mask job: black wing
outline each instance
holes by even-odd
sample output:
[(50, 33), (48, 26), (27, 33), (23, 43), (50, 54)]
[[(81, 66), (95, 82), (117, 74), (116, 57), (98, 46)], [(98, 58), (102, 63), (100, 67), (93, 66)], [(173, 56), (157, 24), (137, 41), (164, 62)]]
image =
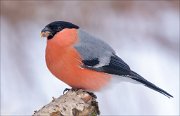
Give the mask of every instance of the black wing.
[(96, 58), (89, 60), (85, 60), (81, 61), (83, 62), (85, 67), (90, 69), (98, 71), (108, 73), (110, 74), (121, 75), (119, 76), (124, 75), (129, 75), (131, 71), (130, 68), (122, 59), (115, 55), (113, 55), (112, 57), (111, 55), (110, 61), (108, 65), (105, 65), (101, 67), (94, 67), (100, 62), (98, 58)]
[(141, 83), (147, 87), (152, 89), (168, 97), (174, 97), (162, 89), (158, 87), (152, 83), (148, 81), (138, 74), (130, 69), (130, 68), (122, 59), (115, 55), (112, 56), (111, 56), (109, 64), (101, 67), (95, 67), (95, 66), (100, 63), (99, 62), (98, 58), (93, 59), (89, 60), (83, 60), (84, 65), (86, 68), (98, 71), (121, 76), (126, 76), (124, 77), (130, 78), (140, 83)]

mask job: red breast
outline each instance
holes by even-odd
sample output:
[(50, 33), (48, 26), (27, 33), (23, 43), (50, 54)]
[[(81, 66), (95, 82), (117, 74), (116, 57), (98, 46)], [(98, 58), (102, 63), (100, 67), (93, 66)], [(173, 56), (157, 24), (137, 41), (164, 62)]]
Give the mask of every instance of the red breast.
[(63, 81), (69, 85), (74, 88), (79, 88), (96, 91), (100, 89), (107, 84), (111, 76), (108, 74), (100, 72), (92, 71), (94, 70), (85, 69), (81, 67), (83, 65), (81, 61), (82, 61), (80, 54), (78, 52), (73, 46), (77, 41), (78, 43), (78, 33), (76, 29), (63, 29), (65, 30), (59, 32), (51, 39), (47, 41), (46, 54), (46, 60), (47, 66), (51, 72), (53, 74), (59, 79)]

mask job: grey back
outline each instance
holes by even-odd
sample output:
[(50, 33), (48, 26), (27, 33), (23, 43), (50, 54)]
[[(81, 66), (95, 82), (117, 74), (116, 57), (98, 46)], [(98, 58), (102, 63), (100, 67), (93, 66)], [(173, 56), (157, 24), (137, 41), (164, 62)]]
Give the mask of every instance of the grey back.
[(84, 60), (89, 60), (93, 59), (98, 58), (99, 62), (100, 60), (101, 65), (104, 65), (109, 63), (110, 59), (110, 58), (114, 53), (115, 55), (115, 52), (108, 44), (101, 40), (95, 37), (80, 29), (78, 31), (79, 41), (74, 47), (76, 48), (81, 55), (81, 56), (83, 59)]

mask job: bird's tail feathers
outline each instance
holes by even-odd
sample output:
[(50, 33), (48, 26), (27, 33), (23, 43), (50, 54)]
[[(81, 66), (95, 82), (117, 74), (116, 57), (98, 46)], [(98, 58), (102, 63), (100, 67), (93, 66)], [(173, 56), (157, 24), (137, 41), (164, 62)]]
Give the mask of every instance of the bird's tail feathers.
[(168, 97), (169, 98), (174, 97), (162, 89), (158, 87), (152, 83), (148, 81), (138, 74), (136, 72), (132, 71), (131, 71), (130, 75), (128, 77), (134, 80), (143, 84), (149, 88), (150, 88)]

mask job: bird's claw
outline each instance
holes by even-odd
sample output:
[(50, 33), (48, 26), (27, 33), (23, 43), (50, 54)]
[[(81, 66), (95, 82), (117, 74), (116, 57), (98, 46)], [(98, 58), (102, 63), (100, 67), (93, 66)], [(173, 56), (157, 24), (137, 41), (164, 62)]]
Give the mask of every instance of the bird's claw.
[[(72, 89), (68, 88), (65, 88), (63, 92), (63, 94), (64, 94), (69, 91), (71, 90), (72, 91), (78, 91), (80, 89), (76, 88), (70, 88)], [(98, 98), (97, 97), (94, 93), (87, 91), (86, 91), (88, 94), (94, 98)]]
[(67, 91), (71, 90), (72, 89), (66, 88), (65, 88), (63, 92), (64, 95)]
[(72, 89), (68, 88), (65, 88), (63, 92), (63, 94), (64, 94), (69, 91), (71, 90), (72, 91), (78, 91), (80, 89), (76, 88), (70, 88)]
[(98, 97), (93, 93), (88, 91), (87, 92), (91, 97), (96, 98)]

